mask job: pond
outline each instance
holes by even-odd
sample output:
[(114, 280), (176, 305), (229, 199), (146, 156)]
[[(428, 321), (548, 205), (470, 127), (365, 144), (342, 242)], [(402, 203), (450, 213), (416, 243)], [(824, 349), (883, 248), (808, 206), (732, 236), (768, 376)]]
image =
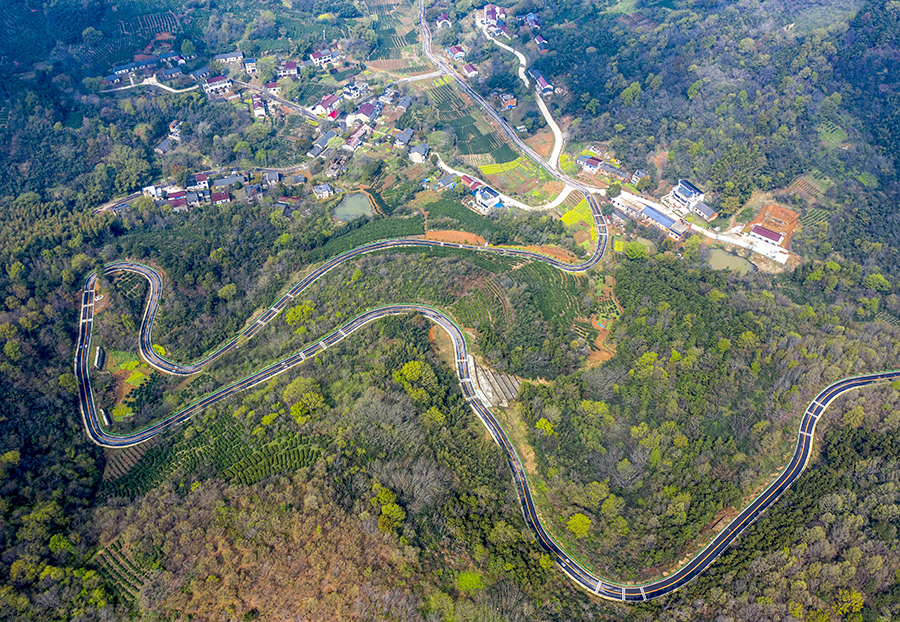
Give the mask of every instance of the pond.
[(334, 210), (334, 217), (340, 221), (347, 222), (361, 216), (373, 216), (373, 210), (370, 202), (367, 196), (362, 193), (355, 193), (345, 196)]
[(742, 274), (750, 273), (756, 269), (754, 265), (748, 260), (726, 251), (719, 248), (713, 248), (709, 250), (707, 262), (712, 268), (718, 270), (729, 269)]

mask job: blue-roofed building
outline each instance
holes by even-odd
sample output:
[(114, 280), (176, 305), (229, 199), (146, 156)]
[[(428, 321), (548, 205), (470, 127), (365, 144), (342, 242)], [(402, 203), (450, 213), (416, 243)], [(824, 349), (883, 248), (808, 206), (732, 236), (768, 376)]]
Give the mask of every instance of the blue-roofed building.
[(703, 191), (698, 188), (688, 180), (681, 179), (671, 193), (671, 198), (674, 203), (685, 208), (689, 208), (696, 203), (703, 201), (705, 197)]
[(667, 230), (676, 222), (674, 219), (666, 215), (651, 207), (645, 206), (641, 213), (644, 216), (660, 227)]

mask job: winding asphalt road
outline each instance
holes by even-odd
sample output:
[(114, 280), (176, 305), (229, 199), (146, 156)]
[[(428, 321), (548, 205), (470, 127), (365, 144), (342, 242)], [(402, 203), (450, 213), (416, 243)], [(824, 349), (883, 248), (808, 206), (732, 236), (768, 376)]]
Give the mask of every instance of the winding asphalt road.
[[(82, 307), (75, 361), (81, 411), (86, 430), (92, 441), (103, 447), (122, 448), (145, 442), (206, 408), (301, 364), (370, 323), (384, 317), (410, 313), (419, 313), (443, 328), (452, 339), (457, 371), (463, 395), (507, 457), (528, 526), (535, 532), (542, 547), (553, 555), (562, 570), (581, 587), (603, 598), (628, 602), (636, 602), (657, 598), (678, 589), (700, 574), (722, 554), (735, 539), (769, 507), (800, 477), (808, 464), (816, 424), (829, 404), (845, 392), (878, 383), (900, 379), (900, 371), (869, 374), (839, 381), (822, 390), (810, 404), (803, 415), (793, 456), (779, 477), (735, 518), (695, 557), (672, 574), (658, 581), (639, 585), (621, 584), (599, 577), (574, 560), (553, 538), (542, 524), (520, 459), (507, 435), (476, 388), (463, 332), (448, 316), (428, 306), (415, 304), (388, 305), (364, 312), (303, 349), (228, 385), (206, 395), (164, 420), (131, 434), (119, 435), (105, 431), (99, 421), (90, 382), (90, 347), (97, 275), (93, 274), (86, 279), (82, 292)], [(293, 287), (240, 335), (250, 338), (306, 288), (334, 267), (365, 253), (399, 247), (442, 246), (538, 259), (567, 271), (583, 270), (600, 260), (602, 245), (585, 264), (571, 265), (527, 251), (481, 247), (409, 239), (378, 242), (349, 251), (325, 263)], [(143, 276), (151, 286), (140, 332), (140, 351), (147, 362), (164, 373), (187, 375), (196, 373), (238, 344), (236, 337), (217, 351), (192, 364), (179, 365), (159, 355), (152, 347), (150, 332), (157, 311), (162, 281), (158, 272), (139, 263), (123, 261), (108, 265), (104, 273), (129, 272)]]

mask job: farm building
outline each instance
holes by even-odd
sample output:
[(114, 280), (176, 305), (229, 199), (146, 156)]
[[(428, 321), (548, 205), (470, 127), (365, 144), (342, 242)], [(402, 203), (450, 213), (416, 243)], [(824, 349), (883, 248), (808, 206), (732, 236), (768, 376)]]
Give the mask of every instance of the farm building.
[(690, 209), (708, 222), (716, 218), (718, 213), (711, 207), (702, 200), (691, 205)]
[(780, 245), (784, 238), (783, 234), (770, 230), (760, 225), (754, 225), (749, 234), (750, 237), (773, 245)]

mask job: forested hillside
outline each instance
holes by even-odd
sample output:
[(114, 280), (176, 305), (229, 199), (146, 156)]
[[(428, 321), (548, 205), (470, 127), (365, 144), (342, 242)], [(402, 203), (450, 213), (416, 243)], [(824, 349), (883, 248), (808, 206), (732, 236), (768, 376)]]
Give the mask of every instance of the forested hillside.
[[(120, 25), (183, 8), (177, 36), (188, 33), (206, 53), (241, 47), (254, 54), (290, 31), (298, 55), (319, 40), (321, 14), (355, 17), (363, 4), (305, 1), (14, 2), (0, 8), (0, 471), (0, 620), (189, 620), (253, 619), (482, 621), (657, 620), (890, 620), (900, 615), (898, 475), (900, 386), (888, 385), (843, 398), (826, 412), (808, 473), (702, 577), (670, 597), (633, 607), (599, 601), (574, 587), (527, 531), (506, 463), (462, 396), (443, 335), (417, 316), (379, 321), (295, 369), (227, 401), (135, 450), (104, 453), (85, 437), (72, 367), (83, 280), (110, 260), (129, 258), (155, 265), (164, 275), (164, 292), (153, 341), (175, 360), (188, 361), (216, 348), (318, 262), (373, 239), (423, 234), (425, 219), (485, 235), (493, 243), (568, 243), (567, 228), (545, 215), (479, 217), (446, 193), (438, 204), (407, 206), (418, 180), (382, 188), (387, 215), (336, 223), (331, 202), (320, 203), (302, 186), (286, 210), (280, 185), (260, 204), (205, 205), (180, 214), (143, 197), (119, 214), (93, 208), (168, 175), (180, 182), (199, 169), (293, 163), (305, 157), (312, 127), (296, 117), (254, 123), (247, 110), (194, 93), (99, 95), (82, 58), (105, 68), (134, 42), (122, 43)], [(829, 182), (820, 198), (827, 220), (807, 226), (791, 241), (802, 261), (781, 274), (716, 272), (706, 267), (695, 237), (680, 248), (668, 241), (652, 259), (611, 254), (603, 272), (569, 277), (540, 264), (447, 249), (378, 253), (343, 266), (315, 285), (248, 343), (194, 379), (164, 378), (137, 361), (136, 340), (146, 287), (102, 278), (96, 337), (133, 389), (124, 400), (111, 373), (94, 371), (99, 404), (133, 410), (109, 426), (115, 431), (133, 430), (316, 339), (359, 311), (381, 303), (411, 301), (438, 306), (462, 322), (480, 363), (523, 381), (517, 401), (497, 412), (522, 453), (545, 522), (572, 554), (605, 575), (633, 582), (662, 575), (697, 549), (783, 466), (794, 441), (799, 413), (817, 389), (845, 375), (897, 367), (900, 345), (900, 185), (900, 10), (896, 1), (594, 2), (525, 0), (511, 12), (539, 11), (552, 49), (534, 62), (561, 90), (548, 102), (576, 145), (605, 142), (629, 168), (653, 167), (654, 183), (689, 177), (706, 187), (724, 216), (740, 210), (755, 190), (782, 192), (798, 175), (816, 173)], [(609, 361), (588, 363), (595, 332), (587, 328), (608, 278), (622, 309), (608, 337)], [(376, 18), (344, 31), (349, 51), (363, 59), (377, 46)], [(165, 160), (153, 152), (174, 117), (182, 121), (183, 151)], [(386, 184), (380, 161), (350, 173), (354, 182)], [(441, 7), (461, 18), (473, 9), (466, 1)], [(516, 78), (489, 85), (510, 89)]]

